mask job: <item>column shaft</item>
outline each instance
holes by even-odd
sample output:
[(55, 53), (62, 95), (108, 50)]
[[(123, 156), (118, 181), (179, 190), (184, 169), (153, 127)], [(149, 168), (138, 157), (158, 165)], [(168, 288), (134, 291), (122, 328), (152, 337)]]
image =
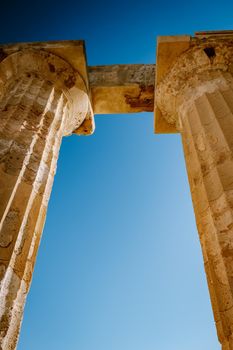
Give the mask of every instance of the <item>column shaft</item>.
[[(230, 85), (224, 89), (217, 89), (212, 92), (206, 91), (191, 103), (184, 103), (180, 112), (181, 131), (191, 192), (202, 249), (207, 277), (218, 335), (223, 350), (233, 350), (233, 135), (233, 102), (232, 77)], [(227, 78), (229, 82), (229, 74)]]
[(0, 289), (0, 350), (15, 349), (21, 322), (25, 300), (30, 284), (35, 259), (44, 223), (47, 206), (56, 169), (56, 165), (67, 112), (67, 101), (62, 91), (56, 90), (51, 82), (40, 79), (34, 74), (27, 74), (14, 81), (1, 98), (0, 105), (0, 194), (1, 198), (0, 205), (0, 276), (1, 280)]

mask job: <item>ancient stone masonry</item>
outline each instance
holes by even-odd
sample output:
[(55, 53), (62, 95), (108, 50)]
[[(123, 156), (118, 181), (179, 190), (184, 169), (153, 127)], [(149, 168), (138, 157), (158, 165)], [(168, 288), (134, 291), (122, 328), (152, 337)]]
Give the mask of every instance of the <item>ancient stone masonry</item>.
[(94, 127), (92, 108), (96, 114), (150, 111), (155, 108), (155, 133), (181, 133), (191, 192), (203, 254), (205, 267), (219, 340), (222, 345), (222, 350), (233, 350), (233, 131), (233, 31), (221, 32), (198, 33), (194, 36), (158, 37), (157, 58), (156, 65), (123, 65), (87, 67), (83, 41), (56, 42), (7, 45), (0, 47), (0, 350), (12, 350), (16, 349), (25, 301), (30, 285), (37, 251), (40, 241), (56, 167), (62, 137), (70, 134), (87, 135), (93, 133)]
[[(90, 125), (92, 117), (89, 99), (83, 80), (75, 69), (68, 63), (52, 53), (27, 47), (5, 56), (0, 65), (0, 197), (0, 280), (0, 349), (4, 350), (15, 349), (17, 342), (25, 300), (30, 284), (37, 251), (45, 219), (48, 202), (53, 182), (62, 137), (75, 131), (82, 134), (91, 132)], [(80, 129), (85, 121), (86, 125), (84, 129)]]
[(152, 112), (154, 108), (154, 94), (155, 72), (155, 65), (151, 64), (150, 65), (140, 64), (134, 64), (130, 65), (122, 65), (100, 66), (88, 67), (90, 87), (91, 87), (92, 101), (95, 114), (133, 113), (147, 111)]
[[(206, 37), (181, 40), (183, 44), (188, 44), (181, 54), (176, 57), (173, 62), (157, 83), (156, 98), (157, 107), (165, 120), (168, 124), (172, 124), (181, 133), (182, 137), (185, 157), (191, 192), (203, 254), (205, 267), (218, 335), (223, 350), (233, 350), (233, 344), (233, 136), (233, 44), (232, 37), (217, 34)], [(161, 42), (169, 46), (169, 38), (164, 41), (162, 37)], [(174, 45), (176, 38), (171, 38), (170, 42)], [(180, 42), (177, 38), (178, 47)]]

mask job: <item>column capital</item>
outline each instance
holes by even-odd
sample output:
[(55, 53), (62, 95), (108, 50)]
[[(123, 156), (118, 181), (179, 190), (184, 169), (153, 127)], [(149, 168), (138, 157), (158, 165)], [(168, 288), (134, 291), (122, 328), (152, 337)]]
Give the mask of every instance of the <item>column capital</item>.
[(229, 84), (233, 86), (232, 76), (233, 68), (233, 32), (227, 33), (222, 32), (218, 33), (213, 33), (204, 35), (204, 33), (198, 34), (194, 37), (187, 36), (169, 37), (159, 37), (157, 48), (156, 81), (156, 95), (155, 122), (156, 132), (173, 133), (179, 131), (180, 127), (178, 115), (182, 109), (192, 105), (192, 101), (198, 98), (204, 93), (213, 92), (217, 89), (225, 89), (229, 88)]
[(61, 90), (68, 100), (69, 106), (69, 114), (64, 129), (64, 135), (75, 133), (80, 135), (85, 134), (91, 134), (94, 130), (94, 121), (89, 90), (87, 74), (87, 69), (84, 45), (82, 41), (65, 41), (61, 42), (33, 43), (26, 44), (0, 45), (0, 97), (3, 96), (10, 84), (15, 84), (17, 80), (25, 76), (38, 78), (52, 84), (55, 89)]

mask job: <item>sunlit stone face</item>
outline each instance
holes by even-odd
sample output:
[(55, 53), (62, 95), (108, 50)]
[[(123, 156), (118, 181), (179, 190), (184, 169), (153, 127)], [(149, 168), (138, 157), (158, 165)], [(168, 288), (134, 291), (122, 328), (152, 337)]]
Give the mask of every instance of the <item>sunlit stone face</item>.
[[(62, 136), (70, 134), (74, 131), (80, 134), (88, 134), (93, 132), (93, 118), (89, 99), (83, 80), (72, 66), (59, 57), (49, 52), (42, 51), (29, 45), (22, 50), (16, 51), (5, 56), (0, 64), (0, 116), (0, 241), (0, 346), (2, 350), (16, 349), (26, 296), (29, 289), (38, 248), (46, 215), (47, 207), (52, 187)], [(81, 127), (85, 121), (85, 128)]]

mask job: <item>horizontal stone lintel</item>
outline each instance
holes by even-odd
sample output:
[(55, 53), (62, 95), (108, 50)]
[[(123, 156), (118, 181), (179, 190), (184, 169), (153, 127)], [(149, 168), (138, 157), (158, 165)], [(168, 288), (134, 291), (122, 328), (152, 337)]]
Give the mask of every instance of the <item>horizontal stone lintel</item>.
[(154, 96), (155, 74), (155, 64), (129, 64), (127, 65), (116, 65), (96, 66), (88, 67), (89, 82), (90, 86), (93, 106), (95, 114), (108, 114), (131, 113), (147, 111), (152, 113), (154, 109)]

